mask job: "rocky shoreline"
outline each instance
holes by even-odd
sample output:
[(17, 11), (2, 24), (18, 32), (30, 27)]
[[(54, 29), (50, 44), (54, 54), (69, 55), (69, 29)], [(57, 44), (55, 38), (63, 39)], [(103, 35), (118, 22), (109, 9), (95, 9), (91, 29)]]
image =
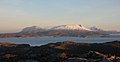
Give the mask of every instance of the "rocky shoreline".
[(28, 44), (18, 44), (6, 43), (8, 42), (4, 43), (0, 43), (0, 62), (120, 62), (120, 41), (115, 41), (103, 43), (77, 43), (69, 41), (67, 41), (63, 42), (51, 43), (50, 44), (39, 46), (31, 46)]

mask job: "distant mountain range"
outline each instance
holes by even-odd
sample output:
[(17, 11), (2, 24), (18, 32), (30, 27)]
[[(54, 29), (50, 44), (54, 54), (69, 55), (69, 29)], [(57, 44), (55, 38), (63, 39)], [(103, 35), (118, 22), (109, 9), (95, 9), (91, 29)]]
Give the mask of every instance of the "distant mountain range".
[(74, 31), (78, 30), (76, 31), (92, 31), (92, 30), (85, 27), (81, 25), (76, 25), (78, 24), (74, 25), (64, 25), (56, 26), (49, 28), (42, 28), (37, 26), (27, 27), (22, 30), (21, 33), (25, 33), (23, 32), (28, 33), (36, 33), (44, 31), (59, 30), (63, 30), (72, 31), (70, 30)]
[(70, 25), (64, 25), (56, 26), (49, 28), (43, 28), (36, 26), (27, 27), (23, 29), (20, 33), (36, 33), (48, 31), (71, 31), (76, 32), (74, 31), (85, 32), (104, 32), (108, 34), (109, 33), (119, 33), (116, 31), (106, 31), (102, 29), (98, 28), (94, 26), (89, 28), (87, 28), (81, 25), (77, 24), (74, 24)]
[(68, 36), (83, 37), (98, 36), (103, 36), (104, 35), (105, 36), (109, 34), (118, 33), (120, 32), (114, 31), (107, 31), (100, 29), (96, 27), (87, 28), (79, 24), (73, 24), (71, 25), (66, 25), (54, 26), (50, 28), (43, 28), (36, 26), (27, 27), (23, 29), (22, 30), (21, 32), (8, 34), (1, 34), (0, 37), (34, 37), (49, 36), (58, 36), (56, 37), (61, 36)]

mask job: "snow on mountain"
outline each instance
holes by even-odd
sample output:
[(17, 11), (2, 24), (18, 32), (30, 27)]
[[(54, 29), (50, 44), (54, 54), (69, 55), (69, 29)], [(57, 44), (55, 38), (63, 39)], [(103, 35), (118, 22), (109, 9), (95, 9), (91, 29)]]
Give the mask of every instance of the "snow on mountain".
[(25, 33), (36, 33), (44, 31), (57, 30), (73, 30), (86, 31), (91, 31), (91, 30), (81, 25), (77, 24), (73, 24), (71, 25), (65, 25), (55, 26), (51, 28), (41, 28), (37, 26), (27, 27), (25, 28), (20, 32)]
[(44, 30), (44, 29), (37, 26), (33, 26), (31, 27), (27, 27), (22, 30), (22, 32), (27, 33), (36, 33)]
[(77, 24), (74, 24), (70, 25), (64, 25), (56, 26), (50, 29), (55, 30), (76, 30), (87, 31), (91, 31), (91, 30), (81, 25)]

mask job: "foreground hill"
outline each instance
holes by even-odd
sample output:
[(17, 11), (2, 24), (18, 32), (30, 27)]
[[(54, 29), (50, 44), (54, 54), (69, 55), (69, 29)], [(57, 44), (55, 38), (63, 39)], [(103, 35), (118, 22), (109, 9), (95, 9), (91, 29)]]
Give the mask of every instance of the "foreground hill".
[(89, 62), (119, 62), (120, 60), (120, 41), (116, 41), (103, 43), (77, 43), (69, 41), (66, 41), (64, 42), (50, 43), (50, 44), (39, 46), (31, 46), (27, 44), (20, 44), (4, 43), (0, 43), (0, 61), (3, 62), (86, 62), (84, 61)]

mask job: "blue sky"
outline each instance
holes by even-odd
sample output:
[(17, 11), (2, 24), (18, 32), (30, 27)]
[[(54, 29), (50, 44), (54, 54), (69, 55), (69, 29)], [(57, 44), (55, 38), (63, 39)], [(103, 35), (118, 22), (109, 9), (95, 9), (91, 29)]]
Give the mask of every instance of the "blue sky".
[(0, 0), (0, 33), (5, 32), (14, 32), (19, 31), (23, 28), (28, 26), (32, 26), (35, 25), (44, 27), (45, 26), (63, 25), (64, 24), (81, 24), (87, 27), (96, 26), (103, 29), (108, 30), (116, 30), (120, 31), (120, 0)]

